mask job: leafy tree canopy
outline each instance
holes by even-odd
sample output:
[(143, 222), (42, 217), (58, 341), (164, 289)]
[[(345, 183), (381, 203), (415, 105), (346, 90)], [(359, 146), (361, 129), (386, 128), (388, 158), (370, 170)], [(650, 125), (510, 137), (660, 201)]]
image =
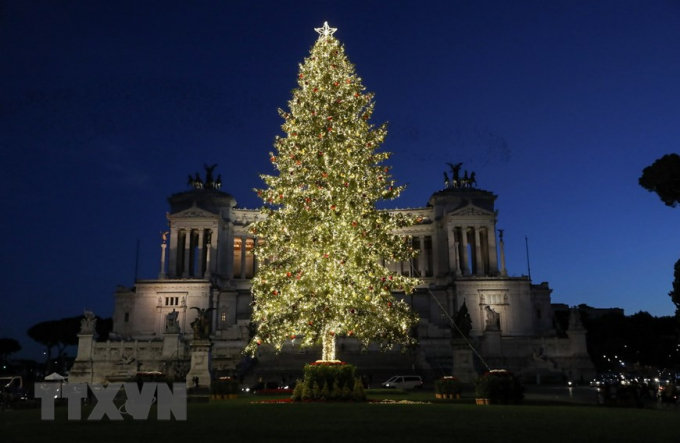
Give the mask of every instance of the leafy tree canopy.
[(668, 293), (676, 307), (676, 316), (680, 318), (680, 259), (675, 263), (674, 270), (674, 280), (672, 284), (673, 289)]
[(41, 322), (34, 325), (28, 329), (27, 333), (32, 339), (46, 347), (48, 360), (51, 359), (52, 349), (56, 347), (60, 355), (67, 346), (77, 345), (78, 341), (77, 335), (80, 329), (80, 322), (83, 316), (78, 316), (54, 320)]
[(639, 185), (651, 192), (655, 192), (667, 206), (674, 207), (680, 202), (680, 156), (677, 154), (667, 154), (657, 160), (651, 165), (647, 167), (642, 171), (642, 175), (639, 179)]
[(671, 316), (655, 317), (648, 313), (642, 311), (630, 316), (613, 313), (590, 319), (586, 314), (587, 344), (589, 353), (594, 363), (599, 371), (612, 371), (617, 372), (630, 368), (632, 364), (639, 364), (645, 366), (654, 366), (660, 369), (680, 365), (680, 353), (677, 349), (678, 335), (675, 318)]
[(21, 346), (17, 340), (10, 338), (0, 338), (0, 360), (5, 361), (9, 355), (17, 352), (21, 350)]

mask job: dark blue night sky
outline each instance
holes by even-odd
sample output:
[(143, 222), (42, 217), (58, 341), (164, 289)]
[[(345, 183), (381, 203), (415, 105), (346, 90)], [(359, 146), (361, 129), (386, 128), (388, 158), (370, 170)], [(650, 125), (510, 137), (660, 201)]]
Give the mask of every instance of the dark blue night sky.
[[(36, 357), (42, 350), (24, 332), (39, 321), (79, 315), (86, 306), (104, 318), (112, 314), (115, 285), (132, 285), (135, 277), (153, 278), (159, 273), (160, 231), (165, 229), (166, 196), (186, 189), (186, 174), (203, 171), (203, 163), (218, 163), (224, 190), (234, 195), (241, 207), (255, 208), (261, 204), (251, 189), (262, 184), (257, 174), (272, 172), (268, 154), (282, 122), (276, 108), (285, 108), (295, 85), (298, 67), (318, 36), (314, 30), (328, 20), (368, 90), (376, 93), (375, 123), (391, 122), (385, 149), (394, 153), (390, 161), (396, 181), (410, 184), (403, 196), (385, 207), (423, 207), (432, 193), (442, 188), (446, 162), (464, 162), (463, 168), (476, 172), (479, 187), (498, 194), (499, 228), (505, 228), (507, 266), (512, 275), (527, 274), (525, 235), (529, 240), (532, 280), (550, 282), (554, 302), (624, 308), (628, 315), (643, 310), (658, 316), (674, 314), (669, 296), (674, 264), (680, 256), (679, 209), (672, 209), (636, 184), (643, 168), (665, 154), (680, 150), (680, 3), (668, 1), (291, 1), (48, 1), (8, 0), (0, 5), (0, 133), (2, 262), (0, 336), (18, 339), (25, 348), (18, 356)], [(135, 266), (139, 240), (139, 267)]]

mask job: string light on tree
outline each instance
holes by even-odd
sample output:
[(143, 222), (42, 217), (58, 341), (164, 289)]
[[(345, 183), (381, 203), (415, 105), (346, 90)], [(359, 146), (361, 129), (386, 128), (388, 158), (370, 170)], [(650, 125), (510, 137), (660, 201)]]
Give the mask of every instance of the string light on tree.
[(266, 216), (251, 227), (266, 242), (256, 250), (261, 266), (253, 281), (253, 319), (258, 329), (246, 350), (252, 353), (262, 344), (271, 344), (279, 351), (285, 343), (294, 340), (305, 347), (323, 343), (323, 361), (335, 361), (335, 344), (338, 336), (356, 337), (364, 346), (375, 341), (385, 348), (415, 343), (408, 333), (418, 320), (407, 304), (394, 297), (393, 292), (410, 294), (418, 283), (416, 279), (391, 272), (381, 263), (408, 261), (416, 255), (409, 242), (393, 233), (415, 222), (404, 216), (376, 210), (376, 201), (397, 198), (403, 189), (391, 178), (390, 167), (384, 164), (391, 154), (378, 150), (387, 135), (386, 124), (376, 127), (369, 122), (374, 109), (373, 94), (367, 93), (338, 40), (332, 35), (336, 30), (325, 22), (323, 28), (314, 28), (320, 36), (299, 69), (298, 84), (286, 111), (280, 110), (285, 135), (276, 137), (273, 151), (269, 156), (276, 173), (262, 176), (267, 188), (255, 190), (265, 205), (263, 211)]

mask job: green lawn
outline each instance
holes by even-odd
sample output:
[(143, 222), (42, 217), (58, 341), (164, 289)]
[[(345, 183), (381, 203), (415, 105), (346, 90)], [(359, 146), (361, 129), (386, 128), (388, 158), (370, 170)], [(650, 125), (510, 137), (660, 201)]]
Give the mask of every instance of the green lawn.
[[(446, 441), (491, 442), (671, 442), (680, 441), (680, 412), (671, 411), (559, 405), (477, 406), (472, 398), (421, 405), (316, 403), (296, 404), (253, 404), (258, 397), (250, 396), (232, 400), (215, 401), (205, 404), (189, 404), (187, 421), (156, 421), (154, 417), (148, 421), (67, 421), (65, 407), (57, 408), (55, 421), (40, 421), (40, 409), (6, 411), (0, 412), (0, 441), (4, 443), (25, 442), (157, 442), (322, 442), (326, 443)], [(410, 400), (432, 400), (431, 392), (405, 396)], [(89, 409), (83, 408), (83, 417), (87, 417)]]

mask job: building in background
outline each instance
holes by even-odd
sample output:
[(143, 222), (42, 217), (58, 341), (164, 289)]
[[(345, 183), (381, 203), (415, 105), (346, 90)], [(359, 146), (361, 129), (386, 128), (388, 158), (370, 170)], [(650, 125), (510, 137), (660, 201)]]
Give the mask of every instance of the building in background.
[[(425, 207), (389, 210), (415, 218), (417, 223), (400, 231), (420, 253), (413, 261), (386, 264), (392, 272), (417, 276), (423, 281), (414, 295), (394, 294), (408, 302), (420, 317), (420, 324), (413, 332), (420, 343), (415, 350), (380, 352), (376, 344), (363, 349), (357, 341), (347, 337), (338, 339), (338, 358), (357, 365), (360, 372), (371, 378), (416, 371), (428, 378), (454, 374), (470, 382), (476, 373), (491, 368), (505, 368), (528, 380), (590, 379), (595, 373), (586, 349), (585, 331), (578, 316), (572, 313), (567, 331), (556, 331), (549, 283), (533, 284), (529, 277), (508, 275), (504, 255), (503, 232), (496, 229), (498, 216), (494, 206), (497, 195), (476, 187), (474, 173), (461, 179), (453, 168), (451, 178), (446, 177), (445, 188), (432, 194)], [(214, 167), (206, 168), (206, 178), (190, 177), (189, 190), (169, 196), (168, 231), (162, 235), (158, 278), (138, 281), (131, 287), (117, 287), (112, 332), (107, 342), (97, 342), (93, 334), (81, 334), (78, 355), (70, 375), (70, 381), (120, 381), (140, 372), (159, 371), (175, 377), (185, 377), (191, 366), (190, 344), (197, 335), (191, 327), (198, 315), (208, 319), (212, 374), (285, 380), (300, 373), (304, 364), (320, 358), (320, 348), (303, 349), (292, 339), (278, 355), (263, 346), (254, 360), (241, 353), (252, 335), (250, 282), (259, 267), (253, 251), (267, 239), (254, 237), (248, 226), (262, 216), (257, 210), (239, 209), (235, 197), (220, 190), (221, 179), (212, 177)]]

